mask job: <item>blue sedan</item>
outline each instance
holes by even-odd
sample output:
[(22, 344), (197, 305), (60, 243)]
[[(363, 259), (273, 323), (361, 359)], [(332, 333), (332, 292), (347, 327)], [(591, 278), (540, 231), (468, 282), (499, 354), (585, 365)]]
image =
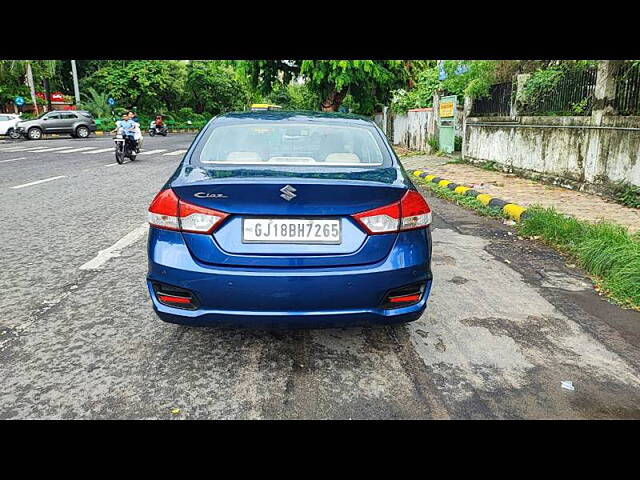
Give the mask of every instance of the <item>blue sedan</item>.
[(430, 207), (406, 174), (381, 130), (369, 119), (353, 115), (305, 112), (261, 111), (226, 114), (212, 119), (195, 139), (176, 171), (149, 205), (148, 287), (156, 314), (164, 321), (192, 325), (265, 327), (327, 327), (408, 322), (417, 319), (425, 309), (432, 282), (431, 261)]

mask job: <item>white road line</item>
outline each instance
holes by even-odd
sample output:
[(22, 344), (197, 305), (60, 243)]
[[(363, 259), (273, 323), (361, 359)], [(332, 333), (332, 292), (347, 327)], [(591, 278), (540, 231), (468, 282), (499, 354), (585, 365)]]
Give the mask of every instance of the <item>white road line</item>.
[(182, 154), (188, 150), (178, 150), (176, 151), (163, 154), (163, 156), (167, 156), (168, 155), (173, 156)]
[(34, 147), (12, 147), (10, 148), (4, 149), (3, 152), (13, 152), (17, 151), (26, 150)]
[(121, 251), (133, 244), (145, 236), (148, 230), (148, 224), (144, 223), (123, 237), (111, 246), (103, 250), (100, 250), (95, 257), (78, 268), (81, 270), (96, 270), (103, 266), (110, 259), (120, 256)]
[(10, 188), (14, 189), (18, 189), (34, 185), (51, 181), (62, 178), (67, 178), (65, 177), (67, 176), (64, 175), (60, 176), (52, 177), (45, 179), (36, 181), (25, 184), (20, 185), (11, 187)]
[[(21, 151), (33, 151), (47, 148), (49, 147), (43, 147), (45, 146), (41, 145), (39, 146), (23, 147), (25, 148)], [(64, 148), (68, 148), (70, 147), (66, 147)]]
[(90, 150), (97, 148), (95, 147), (80, 147), (82, 148), (77, 148), (68, 150), (64, 150), (57, 152), (60, 153), (73, 153), (81, 151)]
[(139, 153), (139, 155), (149, 155), (164, 152), (167, 150), (165, 149), (156, 149), (158, 150), (144, 151)]
[(18, 158), (4, 160), (1, 160), (0, 163), (12, 162), (13, 161), (23, 160), (27, 158), (28, 157), (22, 157)]
[(44, 147), (39, 147), (35, 149), (31, 149), (27, 150), (26, 151), (38, 153), (41, 152), (50, 152), (58, 150), (61, 150), (69, 148), (68, 146), (64, 147), (55, 147), (51, 148), (47, 147), (43, 148)]
[(0, 145), (0, 149), (4, 150), (7, 149), (15, 148), (26, 145), (22, 142), (12, 142), (10, 143), (5, 143), (7, 144)]
[(96, 154), (105, 152), (110, 151), (114, 151), (114, 147), (108, 147), (110, 148), (105, 148), (93, 151), (88, 151), (82, 153), (86, 154)]
[(106, 164), (105, 167), (116, 166), (114, 165), (119, 165), (117, 162), (116, 163)]

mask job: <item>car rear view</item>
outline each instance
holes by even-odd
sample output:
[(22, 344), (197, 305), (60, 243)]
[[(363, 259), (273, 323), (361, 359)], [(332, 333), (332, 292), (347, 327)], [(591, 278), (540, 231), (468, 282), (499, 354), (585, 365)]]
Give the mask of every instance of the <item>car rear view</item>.
[(149, 263), (148, 286), (156, 313), (167, 322), (197, 325), (269, 327), (323, 327), (406, 322), (417, 319), (425, 308), (431, 285), (430, 208), (401, 168), (389, 144), (374, 123), (362, 118), (348, 115), (264, 111), (230, 114), (215, 118), (199, 134), (176, 171), (149, 207), (150, 230), (148, 247)]

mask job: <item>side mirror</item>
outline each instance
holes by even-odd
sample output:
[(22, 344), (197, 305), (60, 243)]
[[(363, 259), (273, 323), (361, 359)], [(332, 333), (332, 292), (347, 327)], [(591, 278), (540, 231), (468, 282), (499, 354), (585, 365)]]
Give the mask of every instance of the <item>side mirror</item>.
[(46, 117), (43, 118), (44, 122), (45, 121), (49, 119)]

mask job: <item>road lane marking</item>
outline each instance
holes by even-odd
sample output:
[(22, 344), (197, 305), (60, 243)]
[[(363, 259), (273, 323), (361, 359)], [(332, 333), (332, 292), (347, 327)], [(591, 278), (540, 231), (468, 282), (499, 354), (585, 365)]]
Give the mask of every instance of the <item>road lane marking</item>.
[(3, 152), (13, 152), (17, 151), (26, 150), (34, 147), (9, 147), (11, 148), (4, 149)]
[(79, 267), (80, 270), (96, 270), (101, 268), (111, 258), (120, 257), (121, 251), (133, 244), (145, 236), (148, 230), (148, 223), (144, 223), (138, 227), (127, 234), (111, 246), (103, 250), (100, 250), (95, 257)]
[(163, 154), (163, 156), (173, 156), (182, 154), (188, 150), (178, 150), (176, 151)]
[(57, 153), (73, 153), (86, 150), (91, 150), (97, 148), (95, 147), (80, 147), (82, 148), (78, 148), (67, 150), (63, 150)]
[(50, 152), (58, 150), (61, 150), (69, 148), (68, 146), (64, 147), (52, 147), (54, 148), (46, 147), (38, 147), (35, 149), (31, 149), (25, 151), (27, 151), (36, 153), (43, 152)]
[[(49, 148), (42, 145), (38, 146), (25, 147), (22, 151), (29, 152), (43, 149), (47, 149)], [(66, 147), (64, 148), (68, 148), (70, 147)]]
[(96, 154), (105, 152), (110, 151), (114, 151), (114, 147), (108, 147), (110, 148), (105, 148), (93, 151), (88, 151), (82, 153), (84, 154)]
[(22, 157), (18, 158), (4, 160), (1, 160), (0, 163), (12, 162), (13, 161), (23, 160), (27, 158), (28, 157)]
[(18, 189), (26, 187), (51, 181), (62, 178), (66, 178), (66, 174), (61, 176), (52, 177), (45, 179), (36, 181), (25, 184), (20, 185), (11, 187), (10, 188), (14, 189)]
[(168, 151), (165, 149), (156, 149), (158, 150), (144, 151), (139, 153), (139, 155), (149, 155), (163, 152)]
[(117, 162), (116, 163), (106, 164), (105, 167), (116, 166), (114, 165), (119, 165)]

